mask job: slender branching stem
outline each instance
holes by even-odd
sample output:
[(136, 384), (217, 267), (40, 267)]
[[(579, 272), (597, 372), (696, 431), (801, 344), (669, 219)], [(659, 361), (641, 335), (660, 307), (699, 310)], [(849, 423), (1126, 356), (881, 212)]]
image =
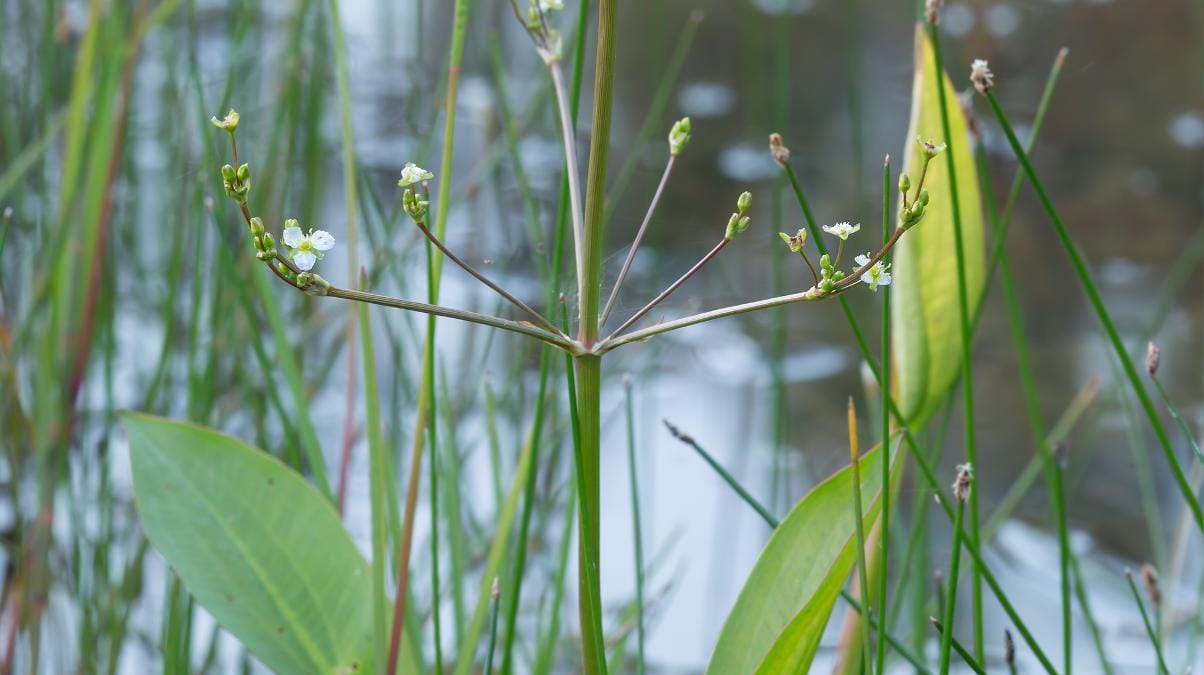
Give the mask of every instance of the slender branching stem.
[(718, 254), (731, 240), (725, 237), (718, 243), (691, 268), (657, 296), (637, 312), (612, 333), (611, 337), (619, 335), (642, 318), (660, 303), (666, 299)]
[(486, 277), (451, 251), (439, 238), (435, 236), (423, 222), (415, 223), (419, 229), (445, 256), (472, 276), (532, 318), (534, 322), (548, 331), (568, 339), (558, 328), (538, 312), (514, 296)]
[(473, 312), (375, 294), (336, 287), (332, 287), (324, 292), (327, 296), (428, 314), (470, 322), (502, 329), (532, 337), (572, 354), (581, 353), (581, 348), (572, 340), (526, 323), (518, 322)]
[(617, 299), (621, 288), (628, 274), (637, 251), (642, 241), (666, 186), (678, 156), (671, 153), (655, 192), (642, 222), (636, 234), (610, 294), (599, 321), (599, 325), (605, 325)]
[(621, 335), (612, 335), (595, 346), (594, 351), (600, 354), (604, 354), (624, 344), (644, 340), (657, 335), (689, 326), (722, 318), (800, 302), (820, 300), (830, 295), (814, 287), (804, 291), (717, 309), (665, 322)]

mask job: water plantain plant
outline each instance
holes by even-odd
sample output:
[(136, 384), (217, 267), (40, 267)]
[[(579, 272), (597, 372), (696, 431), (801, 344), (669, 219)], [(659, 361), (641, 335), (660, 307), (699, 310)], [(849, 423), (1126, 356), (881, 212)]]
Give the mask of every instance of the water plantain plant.
[[(844, 670), (883, 671), (887, 647), (925, 673), (925, 661), (890, 632), (886, 601), (889, 518), (908, 456), (954, 528), (947, 603), (939, 619), (940, 671), (948, 672), (954, 652), (974, 670), (983, 663), (982, 608), (984, 583), (1043, 666), (1053, 668), (982, 558), (977, 492), (970, 487), (975, 456), (970, 350), (976, 306), (986, 283), (980, 178), (971, 147), (971, 124), (944, 72), (936, 26), (940, 3), (929, 2), (928, 22), (917, 30), (915, 83), (903, 172), (893, 176), (889, 159), (883, 164), (881, 240), (853, 219), (821, 225), (810, 207), (782, 136), (770, 134), (768, 152), (782, 169), (805, 217), (805, 227), (781, 234), (783, 256), (796, 256), (811, 285), (793, 292), (648, 324), (643, 320), (754, 224), (753, 195), (734, 193), (734, 209), (713, 223), (714, 246), (672, 283), (611, 329), (607, 324), (673, 171), (697, 131), (686, 117), (669, 128), (663, 173), (614, 284), (603, 302), (606, 196), (616, 44), (616, 0), (598, 0), (592, 120), (587, 167), (578, 167), (575, 139), (585, 12), (580, 13), (571, 87), (564, 76), (559, 0), (536, 0), (526, 7), (510, 4), (546, 69), (564, 149), (564, 200), (550, 277), (560, 277), (560, 244), (569, 242), (576, 292), (568, 300), (551, 285), (543, 303), (527, 303), (476, 268), (445, 243), (456, 85), (468, 1), (457, 0), (443, 161), (438, 173), (400, 161), (400, 204), (427, 248), (428, 294), (425, 302), (371, 292), (365, 279), (355, 288), (339, 287), (321, 275), (320, 261), (337, 244), (335, 235), (292, 219), (270, 225), (250, 207), (255, 171), (238, 150), (239, 113), (233, 110), (211, 122), (228, 136), (231, 160), (217, 173), (248, 230), (253, 254), (280, 283), (306, 295), (355, 302), (368, 404), (372, 562), (365, 561), (342, 525), (326, 480), (320, 455), (307, 457), (318, 487), (262, 452), (213, 431), (137, 414), (126, 415), (136, 493), (147, 535), (200, 603), (266, 665), (280, 673), (422, 673), (424, 661), (412, 596), (411, 547), (424, 435), (435, 437), (434, 316), (519, 334), (542, 343), (540, 401), (547, 383), (549, 354), (559, 351), (566, 359), (574, 460), (582, 669), (591, 675), (608, 671), (599, 561), (602, 374), (607, 355), (619, 348), (702, 323), (776, 307), (832, 299), (841, 303), (880, 389), (882, 443), (862, 454), (851, 399), (849, 410), (850, 465), (819, 484), (779, 522), (687, 435), (673, 428), (676, 437), (694, 446), (774, 528), (718, 638), (708, 673), (805, 673), (839, 597), (850, 604), (840, 655)], [(428, 315), (423, 375), (404, 511), (400, 518), (380, 435), (369, 312), (370, 305)], [(514, 525), (526, 539), (538, 445), (538, 434), (524, 446), (510, 487), (496, 486), (501, 515), (472, 617), (459, 626), (455, 673), (470, 673), (481, 654), (505, 674), (514, 671), (513, 635), (523, 555), (509, 584), (498, 573)], [(951, 490), (942, 489), (929, 458), (906, 428), (926, 422), (944, 401), (959, 372), (963, 381), (966, 459)], [(974, 62), (971, 81), (989, 102), (1076, 266), (1144, 406), (1151, 407), (1074, 247), (992, 95), (993, 77), (986, 62)], [(499, 297), (509, 311), (505, 316), (456, 309), (438, 302), (438, 278), (446, 259)], [(884, 352), (875, 361), (843, 296), (857, 287), (895, 297), (884, 309)], [(973, 583), (975, 642), (970, 650), (954, 639), (955, 591), (964, 547)], [(435, 670), (443, 672), (437, 556), (432, 581)], [(438, 505), (434, 457), (429, 463), (432, 508)], [(354, 207), (349, 208), (348, 240), (355, 248)], [(844, 587), (856, 570), (854, 590)], [(575, 322), (564, 316), (574, 303)]]

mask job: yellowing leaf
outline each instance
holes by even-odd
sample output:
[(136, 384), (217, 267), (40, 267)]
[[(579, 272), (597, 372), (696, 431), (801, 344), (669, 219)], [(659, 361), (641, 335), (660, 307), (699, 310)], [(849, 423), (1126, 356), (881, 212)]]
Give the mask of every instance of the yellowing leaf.
[[(931, 198), (923, 220), (903, 236), (893, 252), (892, 328), (897, 402), (909, 426), (916, 428), (929, 418), (956, 377), (960, 363), (960, 311), (952, 202), (946, 157), (942, 153), (929, 162), (924, 186)], [(968, 297), (971, 303), (977, 298), (984, 282), (984, 230), (979, 183), (966, 120), (954, 89), (947, 76), (941, 78), (945, 91), (951, 138), (944, 138), (936, 83), (934, 53), (923, 26), (916, 25), (916, 62), (911, 115), (903, 167), (915, 185), (923, 159), (916, 141), (917, 136), (949, 145), (945, 152), (952, 153), (956, 175)]]

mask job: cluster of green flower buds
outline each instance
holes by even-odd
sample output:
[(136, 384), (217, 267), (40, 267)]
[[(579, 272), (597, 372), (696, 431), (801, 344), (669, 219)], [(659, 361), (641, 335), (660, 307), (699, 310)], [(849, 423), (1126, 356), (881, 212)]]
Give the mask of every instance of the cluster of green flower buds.
[[(905, 230), (911, 228), (921, 220), (926, 210), (929, 200), (929, 194), (927, 190), (921, 190), (916, 200), (909, 205), (905, 204), (901, 205), (899, 216), (899, 226)], [(903, 181), (900, 181), (901, 189)]]
[(227, 195), (240, 204), (246, 204), (251, 184), (249, 165), (244, 163), (236, 170), (231, 164), (222, 165), (221, 172), (224, 189)]
[(691, 122), (689, 117), (685, 117), (674, 123), (668, 136), (668, 140), (670, 147), (670, 153), (674, 156), (678, 155), (684, 150), (691, 138)]
[(838, 283), (845, 278), (845, 273), (835, 268), (830, 255), (825, 253), (820, 257), (820, 281), (819, 286), (820, 290), (826, 293), (834, 291)]
[(250, 228), (252, 239), (256, 252), (256, 257), (261, 261), (269, 261), (275, 259), (277, 252), (274, 239), (271, 233), (266, 232), (262, 220), (258, 217), (253, 217), (250, 221)]
[(750, 218), (744, 214), (750, 208), (752, 196), (750, 192), (746, 191), (739, 196), (737, 203), (737, 212), (732, 214), (726, 227), (724, 238), (730, 241), (737, 235), (745, 231), (748, 227), (750, 223)]
[(403, 207), (405, 211), (415, 223), (425, 223), (429, 209), (429, 200), (425, 199), (421, 195), (411, 188), (407, 188), (403, 194)]

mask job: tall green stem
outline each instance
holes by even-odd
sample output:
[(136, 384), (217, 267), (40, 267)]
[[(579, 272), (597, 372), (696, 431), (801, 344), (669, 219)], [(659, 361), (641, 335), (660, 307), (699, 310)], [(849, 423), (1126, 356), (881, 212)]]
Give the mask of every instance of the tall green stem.
[[(930, 23), (929, 34), (934, 56), (934, 77), (937, 88), (943, 140), (949, 146), (944, 153), (948, 176), (954, 235), (958, 289), (964, 429), (965, 458), (971, 466), (977, 466), (971, 349), (972, 342), (964, 244), (957, 175), (954, 159), (954, 144), (967, 142), (964, 138), (954, 139), (951, 134), (939, 36), (937, 26)], [(984, 657), (982, 589), (981, 573), (974, 567), (972, 583), (975, 655), (980, 662)], [(969, 495), (970, 543), (977, 550), (980, 546), (978, 490)], [(946, 622), (949, 633), (954, 628)]]
[(579, 518), (579, 607), (582, 636), (582, 653), (585, 673), (589, 675), (604, 675), (606, 671), (605, 652), (602, 630), (600, 591), (598, 580), (600, 576), (599, 550), (600, 434), (600, 404), (601, 360), (599, 356), (583, 355), (573, 359), (576, 376), (580, 442), (576, 459), (580, 507)]
[[(583, 232), (579, 308), (579, 341), (588, 349), (597, 341), (601, 282), (601, 266), (604, 231), (603, 209), (605, 200), (605, 183), (610, 132), (615, 52), (615, 25), (618, 0), (599, 0), (592, 133), (587, 177)], [(605, 646), (601, 641), (601, 612), (599, 584), (589, 582), (600, 577), (599, 557), (600, 411), (601, 359), (595, 355), (582, 355), (574, 358), (577, 380), (581, 439), (579, 456), (580, 494), (580, 616), (583, 637), (582, 642), (585, 674), (595, 675), (606, 672)]]

